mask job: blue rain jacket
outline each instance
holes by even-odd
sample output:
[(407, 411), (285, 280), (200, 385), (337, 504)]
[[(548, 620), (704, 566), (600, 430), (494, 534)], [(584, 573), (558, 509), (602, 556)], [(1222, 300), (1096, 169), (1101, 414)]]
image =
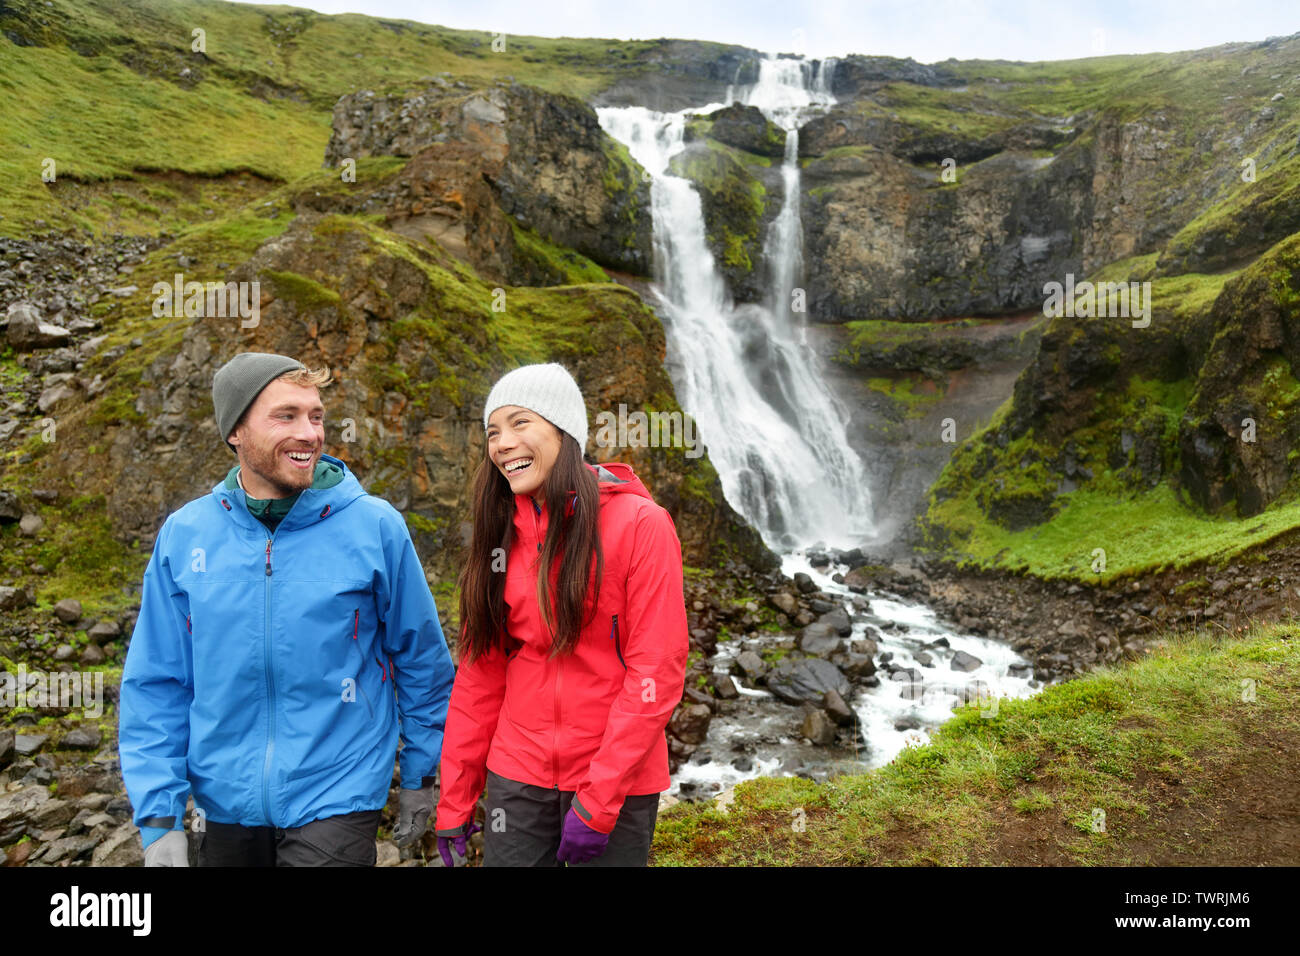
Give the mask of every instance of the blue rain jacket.
[(342, 461), (324, 454), (320, 460), (343, 469), (344, 479), (331, 487), (305, 489), (272, 534), (248, 511), (243, 490), (218, 483), (209, 495), (188, 503), (165, 519), (144, 576), (141, 606), (124, 667), (120, 696), (119, 749), (122, 773), (137, 825), (172, 816), (179, 825), (190, 791), (208, 821), (288, 828), (337, 814), (384, 807), (401, 729), (400, 784), (415, 789), (438, 767), (454, 670), (427, 581), (402, 516), (387, 501), (367, 494)]

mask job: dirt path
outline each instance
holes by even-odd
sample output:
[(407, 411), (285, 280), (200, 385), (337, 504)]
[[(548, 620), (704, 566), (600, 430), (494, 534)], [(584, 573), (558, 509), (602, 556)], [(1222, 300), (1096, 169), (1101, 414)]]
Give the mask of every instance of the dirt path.
[[(1132, 793), (1149, 808), (1145, 817), (1135, 812), (1112, 810), (1106, 816), (1107, 839), (1084, 857), (1067, 849), (1091, 839), (1051, 809), (1029, 814), (1016, 811), (1009, 797), (1002, 805), (1001, 818), (1006, 821), (986, 861), (991, 864), (1020, 866), (1089, 864), (1130, 866), (1293, 866), (1300, 862), (1300, 721), (1294, 713), (1275, 716), (1267, 722), (1237, 723), (1241, 746), (1229, 755), (1199, 751), (1192, 755), (1200, 769), (1177, 778), (1141, 767), (1130, 784)], [(1061, 788), (1046, 780), (1038, 788), (1051, 795)]]

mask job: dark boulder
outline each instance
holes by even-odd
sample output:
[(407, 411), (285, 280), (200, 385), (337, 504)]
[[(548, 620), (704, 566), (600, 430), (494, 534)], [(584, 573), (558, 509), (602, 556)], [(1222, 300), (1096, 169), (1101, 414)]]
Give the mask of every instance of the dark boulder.
[(784, 156), (786, 137), (786, 132), (767, 119), (758, 107), (742, 105), (738, 102), (708, 115), (714, 121), (709, 135), (721, 142), (750, 153), (776, 158)]
[(784, 658), (766, 676), (766, 687), (778, 698), (787, 703), (795, 704), (810, 703), (820, 705), (827, 691), (834, 690), (844, 698), (852, 692), (849, 680), (834, 664), (819, 658)]
[(808, 654), (821, 657), (826, 657), (840, 650), (844, 643), (833, 626), (822, 621), (818, 621), (805, 627), (800, 634), (799, 643), (799, 648)]

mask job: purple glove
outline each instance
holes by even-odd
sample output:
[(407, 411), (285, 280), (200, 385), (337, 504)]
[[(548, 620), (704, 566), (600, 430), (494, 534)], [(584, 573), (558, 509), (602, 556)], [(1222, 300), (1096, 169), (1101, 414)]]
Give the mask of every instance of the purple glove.
[(467, 854), (468, 848), (467, 843), (470, 836), (483, 829), (478, 823), (470, 823), (462, 827), (462, 835), (451, 837), (437, 836), (437, 848), (445, 866), (450, 868), (455, 866), (451, 851), (454, 847), (456, 855), (463, 859)]
[(571, 808), (564, 820), (561, 842), (557, 854), (557, 860), (567, 863), (585, 863), (603, 854), (608, 846), (609, 835), (593, 830)]

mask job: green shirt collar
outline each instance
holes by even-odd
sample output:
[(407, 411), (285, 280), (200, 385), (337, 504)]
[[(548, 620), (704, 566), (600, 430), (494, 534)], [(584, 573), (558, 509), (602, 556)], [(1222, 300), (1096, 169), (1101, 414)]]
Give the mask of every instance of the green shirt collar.
[[(263, 517), (282, 518), (289, 513), (300, 492), (283, 498), (273, 499), (255, 499), (245, 493), (246, 504), (250, 513), (259, 519)], [(321, 459), (316, 466), (311, 487), (315, 489), (329, 488), (340, 483), (344, 476), (343, 470), (336, 465)], [(225, 487), (231, 490), (240, 488), (238, 477), (240, 466), (235, 464), (226, 476)]]

